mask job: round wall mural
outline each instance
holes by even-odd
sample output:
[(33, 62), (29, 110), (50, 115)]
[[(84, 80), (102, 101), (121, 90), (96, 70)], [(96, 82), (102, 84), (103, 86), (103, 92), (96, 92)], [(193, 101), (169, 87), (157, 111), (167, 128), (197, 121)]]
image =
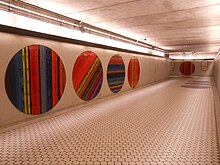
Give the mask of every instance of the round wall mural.
[(128, 68), (128, 80), (131, 87), (134, 88), (137, 86), (139, 80), (140, 72), (140, 67), (138, 59), (135, 57), (134, 57), (130, 60)]
[(116, 93), (120, 91), (124, 83), (125, 75), (125, 68), (123, 60), (120, 55), (114, 55), (110, 60), (108, 65), (107, 74), (107, 79), (109, 87), (113, 93)]
[(185, 62), (182, 62), (179, 68), (180, 72), (184, 75), (192, 75), (193, 74), (195, 70), (195, 66), (192, 62), (188, 61), (183, 61)]
[(59, 101), (63, 93), (65, 87), (66, 79), (66, 75), (64, 67), (62, 62), (56, 52), (49, 48), (45, 46), (39, 45), (30, 45), (19, 50), (11, 60), (7, 68), (5, 79), (5, 86), (7, 94), (10, 100), (14, 106), (22, 112), (26, 114), (33, 115), (41, 114), (46, 112), (53, 108)]
[(100, 90), (102, 85), (103, 77), (103, 71), (101, 62), (97, 55), (94, 52), (90, 51), (86, 51), (82, 53), (81, 53), (79, 57), (77, 59), (74, 66), (72, 76), (73, 85), (77, 95), (81, 98), (81, 99), (86, 101), (91, 100), (96, 97)]

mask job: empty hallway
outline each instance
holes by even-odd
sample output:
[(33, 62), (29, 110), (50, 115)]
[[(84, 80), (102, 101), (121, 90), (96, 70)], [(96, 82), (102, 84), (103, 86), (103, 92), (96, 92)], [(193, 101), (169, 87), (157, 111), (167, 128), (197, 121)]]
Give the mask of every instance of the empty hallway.
[(125, 93), (119, 96), (105, 99), (89, 105), (78, 108), (74, 110), (70, 108), (59, 114), (55, 114), (35, 122), (28, 122), (23, 124), (19, 127), (0, 133), (0, 139), (1, 143), (0, 164), (95, 164), (152, 164), (219, 164), (219, 152), (213, 98), (212, 78), (174, 78), (148, 87), (143, 87), (134, 91)]

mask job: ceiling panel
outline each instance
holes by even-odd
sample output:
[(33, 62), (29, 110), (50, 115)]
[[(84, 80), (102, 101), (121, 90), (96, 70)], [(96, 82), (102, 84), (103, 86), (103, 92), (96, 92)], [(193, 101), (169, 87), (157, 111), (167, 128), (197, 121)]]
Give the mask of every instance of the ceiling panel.
[(131, 37), (137, 40), (140, 40), (171, 51), (183, 51), (188, 50), (209, 52), (217, 52), (220, 47), (220, 0), (144, 0), (88, 0), (23, 0), (26, 2), (45, 8), (82, 21), (126, 36)]
[[(134, 18), (142, 17), (147, 16), (151, 16), (156, 14), (160, 16), (160, 14), (168, 13), (172, 13), (174, 11), (178, 12), (182, 12), (194, 10), (198, 10), (202, 8), (213, 7), (217, 4), (217, 1), (212, 1), (210, 4), (210, 0), (205, 0), (201, 1), (195, 0), (163, 0), (140, 0), (136, 1), (133, 1), (125, 3), (109, 6), (88, 10), (83, 11), (79, 12), (68, 13), (68, 16), (72, 17), (77, 18), (85, 19), (84, 21), (86, 21), (89, 23), (100, 23), (115, 20)], [(99, 21), (97, 22), (94, 20), (86, 20), (86, 19), (85, 15), (93, 16), (99, 19)], [(191, 12), (188, 14), (192, 14)], [(176, 16), (179, 17), (179, 15)]]
[(216, 9), (220, 9), (220, 4), (218, 5), (201, 8), (198, 8), (187, 10), (176, 11), (159, 14), (148, 15), (132, 17), (114, 20), (115, 21), (107, 21), (99, 23), (92, 23), (97, 26), (102, 26), (104, 27), (106, 23), (107, 23), (111, 24), (113, 28), (133, 27), (147, 25), (156, 25), (158, 26), (166, 24), (168, 25), (172, 23), (185, 23), (185, 21), (199, 21), (200, 24), (203, 24), (203, 22), (210, 22), (209, 18), (213, 20), (211, 21), (218, 22), (218, 24), (220, 24), (219, 19), (220, 14), (219, 10)]
[(136, 1), (140, 1), (138, 0), (97, 0), (22, 0), (25, 2), (41, 7), (52, 11), (56, 11), (61, 14), (65, 14), (64, 15), (87, 11), (94, 10), (99, 10), (100, 8), (112, 6), (116, 5), (120, 5), (126, 3)]

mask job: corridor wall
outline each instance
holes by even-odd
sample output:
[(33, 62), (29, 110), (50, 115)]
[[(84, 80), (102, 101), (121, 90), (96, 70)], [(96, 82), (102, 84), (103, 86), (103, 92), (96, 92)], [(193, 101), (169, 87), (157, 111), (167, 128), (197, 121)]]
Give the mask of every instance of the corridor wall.
[[(213, 76), (213, 71), (214, 61), (212, 60), (172, 60), (170, 70), (170, 75), (173, 76), (178, 76), (182, 77), (187, 76), (209, 76), (207, 77)], [(180, 72), (182, 71), (183, 73)], [(182, 67), (181, 65), (182, 63)], [(187, 68), (188, 66), (188, 70)]]
[[(136, 65), (133, 65), (133, 71), (130, 75), (135, 76), (137, 70), (140, 73), (137, 84), (134, 88), (138, 88), (169, 78), (170, 72), (170, 59), (168, 59), (152, 56), (147, 56), (105, 49), (101, 48), (93, 47), (58, 41), (54, 41), (47, 39), (33, 37), (0, 32), (1, 39), (0, 42), (0, 58), (1, 56), (0, 65), (0, 96), (1, 100), (0, 119), (0, 128), (9, 125), (29, 119), (35, 119), (39, 117), (58, 112), (68, 108), (86, 104), (104, 98), (111, 96), (115, 96), (120, 93), (134, 89), (130, 85), (128, 81), (128, 68), (130, 60), (135, 58), (139, 63), (139, 71)], [(26, 113), (22, 112), (13, 104), (8, 96), (5, 85), (9, 82), (8, 89), (10, 92), (10, 83), (13, 84), (12, 79), (6, 81), (7, 77), (6, 75), (7, 69), (12, 58), (24, 47), (30, 55), (28, 56), (32, 59), (31, 50), (28, 49), (30, 45), (34, 45), (39, 52), (44, 48), (36, 45), (41, 45), (50, 48), (54, 53), (51, 54), (51, 59), (55, 53), (58, 57), (54, 56), (56, 59), (55, 61), (60, 59), (60, 67), (63, 63), (63, 67), (65, 71), (65, 76), (63, 71), (63, 79), (65, 78), (65, 87), (61, 84), (64, 88), (60, 97), (56, 99), (54, 105), (44, 111), (45, 113), (38, 112), (37, 115), (33, 115), (31, 111)], [(101, 63), (102, 71), (102, 75), (98, 75), (103, 78), (99, 89), (96, 96), (90, 100), (85, 101), (78, 96), (73, 84), (73, 68), (79, 56), (86, 51), (90, 51), (96, 54)], [(110, 60), (114, 55), (118, 55), (122, 58), (124, 65), (124, 71), (122, 71), (124, 75), (124, 82), (119, 83), (121, 87), (119, 92), (115, 93), (110, 89), (107, 79), (108, 65)], [(55, 80), (59, 79), (61, 81), (59, 76), (54, 78)], [(29, 103), (34, 99), (30, 97)], [(8, 77), (13, 76), (14, 75), (8, 75)], [(27, 81), (27, 77), (23, 77)], [(51, 75), (55, 74), (52, 71)], [(43, 65), (40, 62), (39, 65)], [(13, 71), (8, 73), (14, 73)], [(58, 72), (59, 75), (61, 72)]]
[(215, 82), (218, 92), (219, 95), (220, 93), (220, 57), (219, 56), (215, 59), (214, 64), (214, 78)]

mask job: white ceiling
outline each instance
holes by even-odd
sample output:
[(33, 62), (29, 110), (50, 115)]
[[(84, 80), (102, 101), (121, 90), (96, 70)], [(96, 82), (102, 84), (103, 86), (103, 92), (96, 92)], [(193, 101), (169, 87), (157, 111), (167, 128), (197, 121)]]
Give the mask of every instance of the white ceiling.
[(220, 47), (220, 0), (22, 0), (25, 2), (42, 7), (47, 9), (64, 15), (117, 33), (142, 41), (146, 40), (147, 43), (166, 49), (170, 51), (185, 52), (196, 51), (194, 52), (217, 53)]

